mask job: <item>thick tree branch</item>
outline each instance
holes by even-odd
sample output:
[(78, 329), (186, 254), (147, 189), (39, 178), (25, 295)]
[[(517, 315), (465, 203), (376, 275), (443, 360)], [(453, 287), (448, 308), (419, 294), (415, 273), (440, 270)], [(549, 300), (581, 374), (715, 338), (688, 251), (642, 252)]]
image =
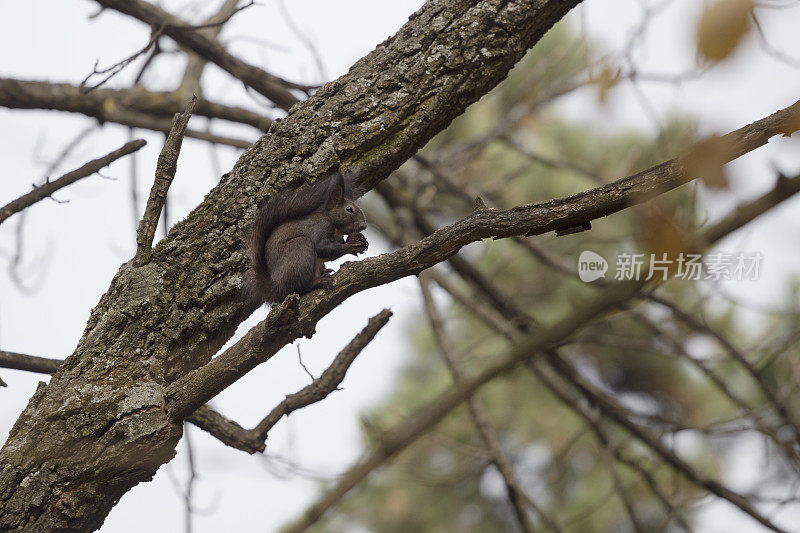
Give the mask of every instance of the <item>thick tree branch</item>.
[[(137, 127), (148, 127), (128, 123), (125, 113), (141, 116), (150, 116), (164, 119), (168, 119), (184, 110), (186, 99), (193, 93), (183, 92), (159, 92), (149, 91), (138, 86), (130, 89), (99, 89), (84, 94), (79, 87), (65, 83), (56, 83), (0, 78), (0, 106), (12, 109), (45, 109), (80, 113), (97, 119), (102, 122), (109, 121)], [(198, 100), (194, 114), (249, 125), (266, 132), (272, 122), (269, 118), (243, 108), (218, 104), (201, 98)]]
[(134, 259), (134, 266), (141, 266), (149, 262), (152, 244), (160, 216), (166, 200), (168, 191), (177, 170), (177, 163), (186, 129), (197, 99), (194, 95), (183, 113), (177, 113), (173, 119), (172, 126), (159, 156), (155, 172), (155, 177), (137, 233), (137, 250)]
[(189, 416), (186, 420), (207, 432), (226, 445), (252, 454), (264, 451), (265, 447), (264, 439), (259, 439), (254, 431), (245, 429), (236, 422), (224, 416), (205, 404)]
[(135, 140), (125, 144), (120, 148), (104, 156), (91, 161), (53, 181), (49, 181), (39, 186), (34, 185), (34, 189), (28, 193), (12, 201), (0, 208), (0, 224), (14, 214), (19, 212), (37, 202), (49, 197), (57, 191), (95, 173), (99, 170), (117, 160), (140, 149), (147, 144), (145, 140)]
[(288, 89), (307, 89), (306, 87), (288, 82), (259, 68), (248, 64), (227, 52), (222, 45), (196, 29), (188, 28), (186, 23), (156, 6), (140, 0), (96, 0), (100, 5), (120, 12), (140, 20), (153, 28), (163, 28), (162, 33), (170, 37), (179, 44), (230, 73), (234, 77), (259, 92), (281, 108), (287, 110), (299, 100)]

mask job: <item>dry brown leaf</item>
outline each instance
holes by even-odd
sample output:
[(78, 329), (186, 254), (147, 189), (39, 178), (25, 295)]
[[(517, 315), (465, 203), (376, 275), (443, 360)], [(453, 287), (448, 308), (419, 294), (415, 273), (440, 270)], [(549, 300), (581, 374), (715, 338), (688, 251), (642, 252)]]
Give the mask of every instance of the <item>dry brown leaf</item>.
[(682, 158), (682, 163), (687, 173), (691, 176), (699, 176), (703, 181), (705, 185), (711, 188), (727, 188), (729, 184), (724, 165), (732, 159), (734, 150), (729, 140), (725, 137), (713, 135), (694, 144)]
[(754, 0), (717, 0), (704, 10), (699, 23), (697, 31), (697, 41), (698, 51), (706, 58), (713, 61), (720, 61), (729, 56), (736, 48), (742, 39), (748, 32), (750, 28), (748, 19), (754, 7)]
[(619, 81), (621, 73), (621, 69), (614, 69), (606, 65), (605, 65), (595, 80), (598, 90), (598, 99), (601, 104), (605, 105), (610, 91)]
[(639, 216), (640, 220), (639, 233), (643, 243), (654, 259), (671, 274), (678, 268), (680, 254), (688, 254), (697, 253), (698, 249), (697, 243), (693, 240), (690, 233), (679, 221), (673, 209), (662, 202), (654, 202), (649, 209), (640, 211)]

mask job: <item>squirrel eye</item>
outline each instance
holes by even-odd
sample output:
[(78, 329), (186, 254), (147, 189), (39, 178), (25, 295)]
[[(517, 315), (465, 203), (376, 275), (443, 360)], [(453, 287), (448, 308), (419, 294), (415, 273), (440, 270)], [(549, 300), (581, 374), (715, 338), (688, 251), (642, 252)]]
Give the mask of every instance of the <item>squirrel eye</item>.
[(354, 210), (352, 206), (347, 206), (346, 209), (347, 212), (352, 213)]

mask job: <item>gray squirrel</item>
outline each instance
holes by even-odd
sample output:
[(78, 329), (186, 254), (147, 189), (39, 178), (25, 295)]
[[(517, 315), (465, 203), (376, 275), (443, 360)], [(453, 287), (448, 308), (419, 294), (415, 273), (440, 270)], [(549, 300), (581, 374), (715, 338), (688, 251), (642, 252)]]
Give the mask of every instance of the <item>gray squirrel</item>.
[(341, 172), (335, 172), (313, 183), (271, 198), (258, 210), (249, 245), (250, 268), (244, 279), (245, 297), (254, 304), (281, 302), (289, 294), (304, 294), (316, 288), (329, 286), (332, 282), (331, 271), (325, 267), (325, 262), (350, 254), (357, 255), (367, 250), (368, 242), (361, 232), (366, 229), (366, 217), (354, 201), (354, 191)]

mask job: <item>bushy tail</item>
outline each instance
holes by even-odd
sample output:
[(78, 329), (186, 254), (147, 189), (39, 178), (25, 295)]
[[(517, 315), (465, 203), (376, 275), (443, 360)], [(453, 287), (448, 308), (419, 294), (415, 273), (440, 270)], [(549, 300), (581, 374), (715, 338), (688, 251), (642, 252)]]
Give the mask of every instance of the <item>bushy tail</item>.
[(274, 301), (274, 292), (270, 278), (259, 275), (252, 266), (245, 274), (243, 280), (242, 292), (244, 300), (250, 305), (254, 307), (258, 307), (265, 303), (269, 303)]

